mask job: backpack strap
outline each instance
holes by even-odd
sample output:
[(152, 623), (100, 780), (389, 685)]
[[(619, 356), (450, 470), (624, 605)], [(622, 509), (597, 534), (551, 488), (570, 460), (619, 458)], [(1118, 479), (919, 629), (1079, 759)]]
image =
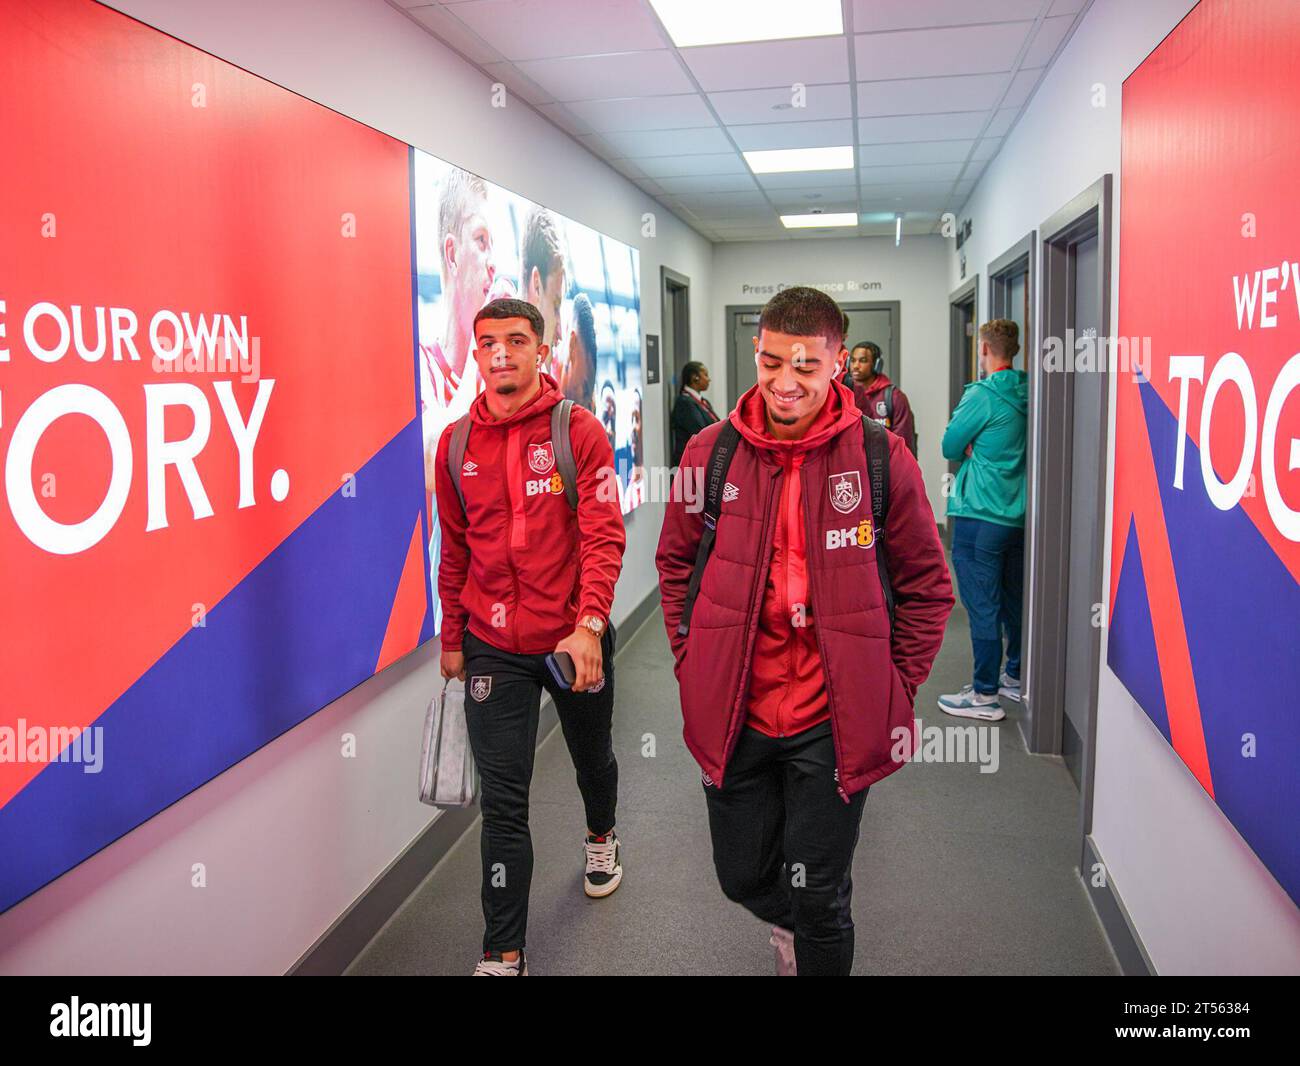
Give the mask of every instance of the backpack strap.
[(465, 510), (465, 498), (462, 486), (462, 471), (471, 425), (470, 417), (467, 413), (454, 423), (449, 444), (449, 472), (463, 511)]
[(682, 637), (688, 633), (694, 605), (713, 546), (721, 508), (721, 498), (727, 472), (740, 438), (739, 432), (728, 418), (724, 423), (711, 451), (705, 474), (705, 494), (703, 512), (705, 527), (698, 546), (696, 559), (685, 597), (677, 631)]
[(867, 469), (870, 486), (876, 557), (879, 575), (892, 630), (894, 613), (894, 599), (887, 564), (887, 548), (885, 537), (890, 495), (889, 431), (882, 425), (863, 415), (863, 430)]
[(894, 396), (897, 387), (892, 383), (886, 387), (884, 400), (886, 407), (886, 416), (889, 422), (889, 428), (894, 427)]
[(556, 467), (561, 476), (567, 501), (571, 509), (576, 510), (578, 506), (577, 477), (577, 470), (571, 442), (570, 428), (573, 400), (565, 398), (552, 408), (551, 417), (551, 438), (555, 456)]

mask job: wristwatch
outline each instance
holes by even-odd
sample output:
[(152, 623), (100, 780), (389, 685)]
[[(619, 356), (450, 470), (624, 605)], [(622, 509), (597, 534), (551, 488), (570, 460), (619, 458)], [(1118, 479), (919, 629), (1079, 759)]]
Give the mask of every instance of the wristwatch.
[(592, 615), (588, 615), (578, 621), (578, 626), (588, 629), (592, 634), (598, 638), (602, 636), (606, 623), (602, 618)]

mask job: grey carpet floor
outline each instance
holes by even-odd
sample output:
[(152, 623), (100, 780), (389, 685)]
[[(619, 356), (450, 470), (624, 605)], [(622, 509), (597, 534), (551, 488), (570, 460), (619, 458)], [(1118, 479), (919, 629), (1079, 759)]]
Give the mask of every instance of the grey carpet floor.
[[(1014, 722), (1019, 710), (1007, 701), (1008, 719), (997, 730), (998, 772), (983, 774), (976, 763), (915, 762), (870, 789), (854, 864), (855, 974), (1118, 974), (1118, 967), (1077, 875), (1079, 795), (1061, 759), (1028, 755)], [(583, 817), (571, 763), (557, 728), (538, 749), (529, 814), (536, 853), (527, 940), (531, 975), (706, 974), (772, 974), (768, 927), (722, 896), (715, 878), (699, 771), (682, 743), (671, 657), (658, 613), (628, 640), (618, 659), (614, 742), (620, 765), (619, 828), (625, 877), (620, 889), (606, 900), (588, 900), (581, 890)], [(479, 823), (474, 824), (347, 970), (358, 975), (467, 975), (480, 953), (482, 919), (479, 903)], [(937, 711), (936, 697), (969, 681), (970, 653), (966, 615), (957, 607), (930, 680), (918, 694), (917, 713), (924, 726), (961, 724)]]

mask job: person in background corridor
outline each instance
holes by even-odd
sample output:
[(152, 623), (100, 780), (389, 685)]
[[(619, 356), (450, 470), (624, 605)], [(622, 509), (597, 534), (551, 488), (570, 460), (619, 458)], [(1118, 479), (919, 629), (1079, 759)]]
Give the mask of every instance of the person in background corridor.
[(850, 354), (849, 364), (850, 378), (846, 383), (852, 388), (856, 404), (862, 413), (883, 425), (902, 438), (914, 456), (917, 452), (913, 415), (906, 394), (883, 373), (883, 360), (881, 349), (874, 342), (864, 341), (855, 344)]
[[(854, 955), (851, 870), (867, 788), (903, 765), (895, 753), (899, 734), (912, 735), (914, 694), (928, 676), (954, 602), (945, 558), (917, 464), (901, 439), (861, 416), (840, 377), (845, 357), (841, 312), (830, 296), (809, 287), (791, 287), (774, 296), (762, 311), (755, 346), (757, 381), (726, 419), (705, 429), (688, 442), (677, 477), (695, 468), (717, 487), (707, 516), (684, 502), (676, 484), (670, 496), (656, 556), (666, 626), (679, 683), (685, 742), (701, 767), (716, 868), (723, 893), (770, 925), (778, 975), (848, 975)], [(879, 509), (874, 505), (868, 453), (882, 489)]]
[[(985, 323), (979, 330), (979, 361), (985, 376), (967, 386), (943, 436), (942, 449), (945, 459), (962, 462), (946, 508), (952, 523), (952, 561), (961, 599), (969, 615), (974, 662), (973, 682), (959, 692), (939, 697), (939, 708), (951, 715), (995, 721), (1005, 718), (998, 695), (1020, 702), (1021, 632), (1025, 498), (1027, 374), (1011, 366), (1019, 347), (1017, 324), (1011, 320), (998, 319)], [(1001, 670), (1005, 638), (1006, 667)]]
[[(444, 528), (438, 582), (444, 608), (440, 664), (442, 677), (466, 680), (466, 725), (481, 781), (483, 952), (474, 976), (521, 976), (529, 974), (524, 948), (533, 855), (527, 815), (542, 689), (552, 694), (586, 813), (584, 893), (592, 898), (610, 895), (622, 881), (619, 842), (614, 830), (618, 770), (612, 743), (614, 629), (609, 615), (626, 540), (613, 477), (613, 455), (600, 422), (586, 408), (572, 406), (567, 423), (577, 490), (573, 504), (567, 498), (562, 447), (563, 422), (553, 422), (553, 409), (564, 399), (553, 377), (538, 370), (547, 357), (542, 312), (522, 299), (498, 299), (479, 309), (474, 321), (474, 359), (487, 386), (470, 407), (457, 487), (451, 468), (458, 420), (444, 430), (436, 452), (437, 504)], [(553, 651), (570, 655), (576, 676), (567, 690), (553, 678), (545, 658)]]
[(672, 467), (678, 466), (689, 439), (701, 430), (718, 421), (718, 416), (703, 394), (710, 385), (709, 371), (701, 362), (687, 362), (682, 371), (682, 386), (671, 413), (672, 445)]

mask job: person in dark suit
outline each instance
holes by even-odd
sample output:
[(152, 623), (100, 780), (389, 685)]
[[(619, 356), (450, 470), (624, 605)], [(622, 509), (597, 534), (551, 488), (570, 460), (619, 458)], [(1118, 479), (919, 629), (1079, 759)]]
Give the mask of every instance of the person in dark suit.
[(682, 455), (691, 437), (708, 426), (720, 420), (703, 394), (711, 383), (708, 370), (701, 362), (687, 362), (682, 371), (682, 385), (671, 414), (672, 456), (672, 467), (678, 466)]

